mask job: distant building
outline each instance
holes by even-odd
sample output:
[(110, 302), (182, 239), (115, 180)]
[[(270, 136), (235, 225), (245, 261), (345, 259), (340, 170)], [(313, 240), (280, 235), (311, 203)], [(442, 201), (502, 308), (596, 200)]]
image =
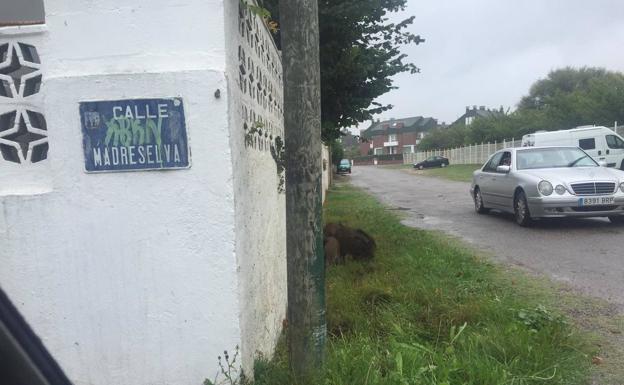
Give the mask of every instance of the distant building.
[(467, 126), (471, 125), (473, 121), (477, 118), (485, 118), (503, 116), (505, 113), (502, 106), (498, 109), (488, 109), (484, 106), (479, 106), (479, 108), (475, 105), (471, 107), (466, 105), (466, 112), (461, 116), (454, 122), (451, 124), (454, 126), (459, 125), (463, 125)]
[(415, 152), (416, 147), (425, 135), (434, 128), (438, 127), (438, 123), (436, 119), (429, 117), (416, 116), (403, 119), (392, 119), (384, 121), (375, 121), (366, 129), (361, 131), (360, 155), (367, 155), (400, 154)]
[(359, 141), (359, 137), (355, 135), (353, 135), (350, 131), (346, 130), (341, 130), (341, 136), (339, 139), (345, 149), (348, 148), (355, 146), (358, 146)]

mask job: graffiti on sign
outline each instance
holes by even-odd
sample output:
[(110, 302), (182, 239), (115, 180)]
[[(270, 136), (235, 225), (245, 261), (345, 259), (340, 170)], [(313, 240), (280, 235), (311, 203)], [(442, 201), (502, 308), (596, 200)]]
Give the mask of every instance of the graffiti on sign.
[(87, 172), (145, 170), (177, 169), (190, 167), (190, 160), (182, 99), (178, 98), (169, 99), (143, 99), (81, 102), (80, 106), (85, 162), (85, 168)]

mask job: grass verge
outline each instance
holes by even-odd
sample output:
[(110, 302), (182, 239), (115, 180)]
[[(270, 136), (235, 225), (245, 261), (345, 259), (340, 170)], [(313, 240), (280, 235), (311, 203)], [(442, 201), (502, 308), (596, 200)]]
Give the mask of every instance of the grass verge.
[(385, 165), (380, 165), (379, 167), (391, 169), (412, 169), (413, 167), (413, 165), (409, 164), (389, 164)]
[[(552, 304), (556, 302), (553, 293), (523, 282), (531, 278), (508, 272), (481, 259), (455, 242), (435, 233), (414, 229), (401, 225), (397, 214), (387, 210), (369, 195), (344, 184), (333, 189), (328, 198), (325, 214), (326, 221), (338, 221), (364, 229), (376, 239), (378, 246), (376, 260), (367, 264), (353, 262), (329, 268), (327, 276), (327, 308), (328, 336), (326, 369), (321, 384), (362, 384), (467, 384), (481, 385), (510, 384), (587, 384), (594, 349), (588, 337), (578, 332)], [(288, 375), (285, 350), (283, 345), (272, 362), (258, 362), (256, 369), (256, 385), (275, 385), (292, 383)]]
[(472, 175), (475, 170), (479, 169), (483, 165), (473, 164), (466, 165), (451, 165), (447, 167), (443, 168), (434, 168), (422, 170), (413, 171), (421, 175), (444, 178), (455, 181), (468, 182), (472, 181)]

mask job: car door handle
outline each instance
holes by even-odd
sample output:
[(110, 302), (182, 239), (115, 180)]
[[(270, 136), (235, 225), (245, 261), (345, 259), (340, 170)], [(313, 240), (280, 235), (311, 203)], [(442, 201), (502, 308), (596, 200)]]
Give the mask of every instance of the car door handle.
[(606, 154), (609, 155), (610, 154), (610, 150), (606, 150)]
[(602, 151), (598, 151), (598, 154), (599, 156), (602, 155)]

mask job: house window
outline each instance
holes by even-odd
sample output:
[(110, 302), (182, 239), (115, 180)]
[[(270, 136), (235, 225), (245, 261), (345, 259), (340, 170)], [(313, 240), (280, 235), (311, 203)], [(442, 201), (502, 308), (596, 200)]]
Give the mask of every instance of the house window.
[(383, 148), (375, 148), (374, 151), (374, 155), (382, 155), (383, 153)]
[(470, 125), (474, 121), (474, 117), (472, 116), (470, 116), (465, 118), (465, 124), (466, 126)]
[(413, 153), (414, 151), (414, 145), (404, 145), (403, 148), (402, 152), (405, 153)]
[(393, 142), (397, 141), (397, 135), (395, 134), (389, 134), (388, 136), (388, 140), (389, 142)]
[(391, 146), (389, 147), (388, 148), (388, 154), (397, 154), (397, 146)]
[(44, 7), (43, 0), (22, 0), (14, 1), (13, 0), (0, 2), (0, 27), (25, 25), (44, 24), (45, 20), (44, 15)]

